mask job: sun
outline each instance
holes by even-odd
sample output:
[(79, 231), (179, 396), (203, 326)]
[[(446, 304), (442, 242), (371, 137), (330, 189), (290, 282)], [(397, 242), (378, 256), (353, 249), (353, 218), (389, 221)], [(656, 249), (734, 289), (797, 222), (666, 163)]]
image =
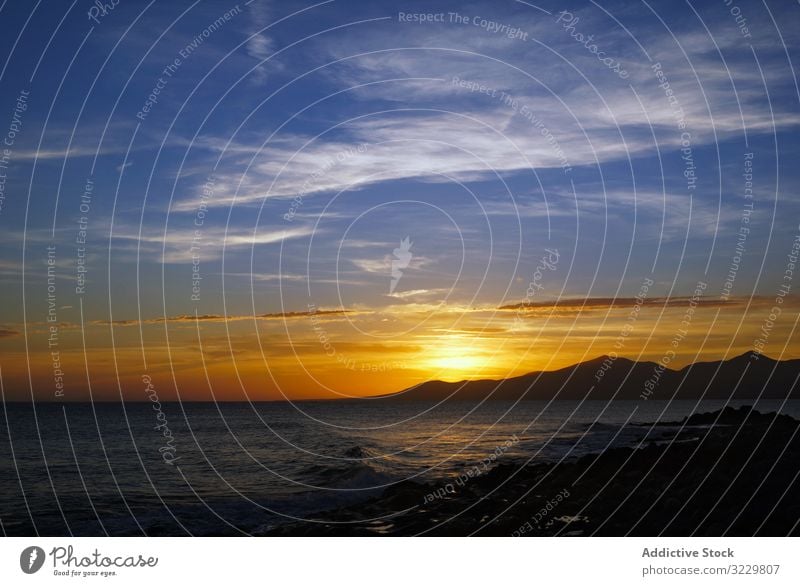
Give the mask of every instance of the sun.
[(470, 356), (461, 356), (456, 355), (452, 356), (445, 356), (433, 359), (429, 363), (431, 367), (447, 371), (456, 371), (464, 373), (478, 371), (485, 365), (485, 360), (481, 358)]
[(428, 352), (429, 358), (424, 362), (425, 369), (429, 371), (431, 376), (441, 380), (453, 381), (486, 376), (486, 368), (492, 365), (492, 354), (489, 348), (483, 347), (474, 340), (447, 336), (431, 346)]

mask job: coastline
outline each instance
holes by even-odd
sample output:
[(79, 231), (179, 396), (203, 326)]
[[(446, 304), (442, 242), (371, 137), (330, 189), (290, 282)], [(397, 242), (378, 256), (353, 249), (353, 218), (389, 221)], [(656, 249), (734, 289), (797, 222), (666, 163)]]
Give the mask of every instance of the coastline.
[(288, 523), (264, 534), (283, 536), (470, 536), (630, 536), (780, 536), (800, 534), (800, 487), (797, 482), (800, 471), (800, 422), (786, 415), (762, 414), (747, 407), (697, 415), (679, 422), (650, 424), (652, 430), (674, 429), (669, 440), (662, 437), (644, 438), (637, 448), (616, 447), (569, 462), (525, 464), (502, 462), (484, 474), (441, 491), (443, 486), (404, 481), (386, 489), (382, 495), (363, 503), (319, 514), (313, 522)]

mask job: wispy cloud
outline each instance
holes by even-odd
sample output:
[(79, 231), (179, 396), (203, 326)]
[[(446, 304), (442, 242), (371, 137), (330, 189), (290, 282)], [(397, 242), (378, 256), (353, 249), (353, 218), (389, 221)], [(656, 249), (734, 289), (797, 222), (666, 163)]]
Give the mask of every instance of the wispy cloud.
[[(623, 31), (610, 32), (595, 10), (580, 13), (581, 27), (601, 38), (604, 48), (624, 60), (631, 77), (624, 82), (596, 64), (597, 59), (541, 14), (525, 17), (515, 15), (513, 23), (541, 39), (552, 52), (535, 43), (510, 40), (467, 27), (449, 26), (436, 28), (436, 49), (430, 49), (431, 29), (423, 26), (406, 26), (396, 23), (346, 38), (319, 42), (323, 53), (346, 60), (324, 73), (333, 84), (355, 86), (347, 94), (374, 105), (372, 113), (326, 129), (321, 135), (281, 133), (279, 140), (229, 143), (223, 158), (240, 168), (221, 176), (222, 189), (211, 205), (245, 204), (263, 201), (267, 197), (289, 197), (358, 188), (379, 182), (418, 177), (431, 181), (470, 180), (526, 170), (588, 165), (675, 151), (682, 145), (675, 114), (651, 65)], [(666, 73), (694, 147), (740, 135), (744, 124), (751, 135), (800, 126), (800, 113), (770, 102), (751, 55), (742, 53), (737, 31), (717, 33), (713, 39), (700, 29), (661, 35), (644, 39), (650, 57)], [(792, 88), (791, 69), (770, 64), (775, 52), (767, 47), (764, 68), (770, 83)], [(273, 43), (259, 36), (250, 49), (253, 55), (267, 56)], [(542, 55), (533, 71), (525, 61), (536, 51)], [(479, 93), (461, 85), (459, 80), (487, 88)], [(221, 148), (220, 141), (206, 140), (206, 147)], [(182, 201), (176, 209), (190, 210)], [(717, 50), (727, 58), (723, 65)]]
[(313, 228), (306, 226), (295, 226), (287, 228), (266, 228), (255, 231), (239, 227), (231, 227), (227, 230), (223, 227), (204, 227), (200, 232), (190, 228), (169, 229), (165, 235), (163, 231), (148, 228), (140, 235), (134, 226), (125, 226), (115, 233), (115, 237), (118, 241), (131, 243), (127, 248), (119, 242), (115, 244), (115, 249), (133, 251), (138, 248), (144, 253), (160, 255), (163, 263), (188, 263), (197, 255), (206, 260), (221, 258), (224, 249), (238, 249), (279, 243), (284, 241), (306, 237), (313, 233)]
[(319, 309), (312, 312), (278, 312), (250, 315), (242, 315), (200, 314), (196, 315), (184, 314), (166, 317), (149, 318), (141, 320), (126, 319), (118, 320), (94, 320), (90, 325), (111, 325), (123, 327), (127, 326), (146, 325), (170, 323), (190, 323), (205, 322), (220, 323), (251, 320), (279, 320), (309, 318), (313, 317), (323, 319), (357, 313), (356, 311), (328, 309)]
[(0, 327), (0, 339), (5, 338), (9, 338), (19, 336), (20, 332), (16, 330), (10, 329), (4, 327)]
[[(259, 0), (250, 4), (248, 15), (250, 19), (248, 30), (251, 36), (247, 42), (246, 49), (249, 56), (261, 62), (269, 58), (275, 52), (275, 40), (262, 30), (274, 20), (271, 15), (272, 11), (272, 3), (268, 0)], [(279, 67), (274, 63), (266, 64), (260, 63), (251, 75), (251, 81), (256, 84), (261, 84), (267, 80), (269, 68)]]

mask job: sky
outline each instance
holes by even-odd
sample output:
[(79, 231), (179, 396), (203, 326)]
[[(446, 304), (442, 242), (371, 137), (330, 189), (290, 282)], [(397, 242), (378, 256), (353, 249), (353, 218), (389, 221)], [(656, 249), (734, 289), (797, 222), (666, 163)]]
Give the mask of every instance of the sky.
[(358, 397), (394, 392), (428, 379), (498, 378), (568, 366), (606, 353), (681, 367), (696, 361), (729, 358), (753, 349), (775, 358), (798, 358), (795, 260), (800, 234), (798, 149), (800, 4), (788, 2), (520, 2), (168, 2), (123, 1), (102, 10), (93, 2), (35, 2), (0, 6), (0, 340), (0, 377), (5, 400), (143, 400), (150, 380), (163, 400), (259, 400)]

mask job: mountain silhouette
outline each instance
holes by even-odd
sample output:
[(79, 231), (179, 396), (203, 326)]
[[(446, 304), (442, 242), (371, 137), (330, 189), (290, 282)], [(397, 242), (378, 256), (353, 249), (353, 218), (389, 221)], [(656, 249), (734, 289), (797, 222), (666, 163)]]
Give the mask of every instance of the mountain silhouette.
[(623, 400), (728, 399), (739, 400), (800, 398), (796, 385), (800, 372), (800, 359), (777, 361), (762, 354), (749, 352), (728, 360), (694, 363), (679, 370), (673, 370), (652, 362), (639, 362), (620, 357), (603, 356), (558, 370), (534, 372), (502, 380), (473, 380), (450, 383), (438, 380), (425, 382), (405, 390), (381, 397), (390, 400), (482, 400), (486, 398), (490, 400)]

